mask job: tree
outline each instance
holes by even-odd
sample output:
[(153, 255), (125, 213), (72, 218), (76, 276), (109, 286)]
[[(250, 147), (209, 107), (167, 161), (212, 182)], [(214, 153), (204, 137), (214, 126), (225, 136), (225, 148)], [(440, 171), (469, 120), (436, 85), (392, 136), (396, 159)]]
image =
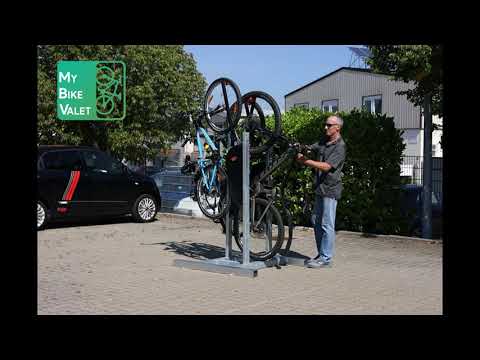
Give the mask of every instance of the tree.
[[(179, 139), (189, 126), (188, 120), (179, 114), (194, 112), (200, 107), (206, 84), (204, 77), (198, 71), (193, 57), (184, 51), (183, 46), (174, 45), (154, 46), (129, 45), (125, 46), (111, 45), (40, 45), (38, 49), (38, 102), (37, 106), (38, 118), (38, 144), (53, 144), (91, 145), (132, 161), (142, 161), (145, 156), (145, 144), (148, 148), (147, 157), (154, 157), (160, 148), (166, 148), (172, 143)], [(59, 60), (120, 60), (126, 64), (126, 118), (122, 121), (103, 122), (99, 121), (61, 121), (56, 118), (56, 65)]]
[(424, 153), (423, 176), (423, 200), (422, 223), (422, 237), (431, 239), (431, 199), (432, 165), (431, 149), (432, 133), (435, 128), (432, 124), (432, 113), (443, 117), (443, 72), (442, 65), (443, 45), (383, 45), (381, 46), (369, 46), (372, 56), (366, 61), (376, 71), (393, 75), (394, 79), (406, 82), (413, 81), (415, 86), (411, 90), (397, 92), (397, 94), (405, 94), (409, 100), (417, 106), (422, 106), (424, 113)]
[(414, 87), (409, 90), (396, 92), (400, 95), (406, 95), (409, 101), (418, 106), (422, 107), (425, 95), (429, 93), (432, 95), (432, 114), (443, 117), (443, 69), (442, 65), (443, 49), (443, 45), (374, 45), (369, 47), (372, 56), (367, 60), (367, 64), (376, 72), (392, 75), (395, 80), (400, 80), (406, 82), (413, 81)]

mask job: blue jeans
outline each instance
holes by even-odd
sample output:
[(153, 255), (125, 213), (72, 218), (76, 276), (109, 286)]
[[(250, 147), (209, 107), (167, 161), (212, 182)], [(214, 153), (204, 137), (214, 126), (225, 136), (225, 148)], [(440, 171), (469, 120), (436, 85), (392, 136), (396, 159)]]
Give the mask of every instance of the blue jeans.
[(330, 262), (334, 254), (335, 238), (335, 221), (337, 202), (335, 199), (316, 195), (316, 199), (312, 217), (312, 222), (314, 229), (317, 248), (320, 259), (325, 262)]

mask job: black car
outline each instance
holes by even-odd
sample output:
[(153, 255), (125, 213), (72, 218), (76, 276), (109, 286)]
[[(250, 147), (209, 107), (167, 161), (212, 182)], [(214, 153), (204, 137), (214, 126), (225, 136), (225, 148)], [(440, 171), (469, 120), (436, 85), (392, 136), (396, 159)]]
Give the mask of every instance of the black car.
[[(411, 236), (421, 237), (422, 229), (423, 194), (423, 186), (413, 184), (403, 185), (402, 213), (410, 219), (408, 235)], [(432, 234), (433, 238), (438, 238), (442, 237), (442, 203), (436, 193), (432, 191)]]
[(37, 229), (41, 229), (49, 222), (53, 220), (89, 217), (131, 215), (137, 222), (145, 222), (152, 221), (161, 205), (161, 196), (155, 183), (151, 178), (133, 172), (120, 162), (95, 148), (75, 146), (39, 146), (37, 162)]

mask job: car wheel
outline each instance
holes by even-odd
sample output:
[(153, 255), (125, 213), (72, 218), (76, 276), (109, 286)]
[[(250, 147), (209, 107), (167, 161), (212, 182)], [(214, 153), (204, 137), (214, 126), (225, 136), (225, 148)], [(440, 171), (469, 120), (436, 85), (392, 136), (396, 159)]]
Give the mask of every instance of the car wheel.
[(40, 230), (44, 228), (46, 224), (47, 220), (47, 210), (44, 204), (40, 201), (38, 201), (37, 204), (37, 230)]
[(144, 194), (139, 197), (135, 202), (133, 207), (133, 211), (132, 211), (135, 221), (140, 222), (148, 222), (152, 221), (155, 217), (157, 213), (157, 205), (155, 199), (150, 195)]

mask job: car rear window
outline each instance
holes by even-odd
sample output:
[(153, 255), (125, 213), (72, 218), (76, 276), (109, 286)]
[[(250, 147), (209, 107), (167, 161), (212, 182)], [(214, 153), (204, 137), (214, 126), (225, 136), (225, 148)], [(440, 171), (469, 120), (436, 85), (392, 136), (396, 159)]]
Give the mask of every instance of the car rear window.
[(42, 157), (43, 163), (46, 169), (51, 170), (59, 170), (68, 171), (77, 170), (81, 170), (82, 164), (79, 154), (75, 151), (52, 151), (50, 152), (46, 152)]

